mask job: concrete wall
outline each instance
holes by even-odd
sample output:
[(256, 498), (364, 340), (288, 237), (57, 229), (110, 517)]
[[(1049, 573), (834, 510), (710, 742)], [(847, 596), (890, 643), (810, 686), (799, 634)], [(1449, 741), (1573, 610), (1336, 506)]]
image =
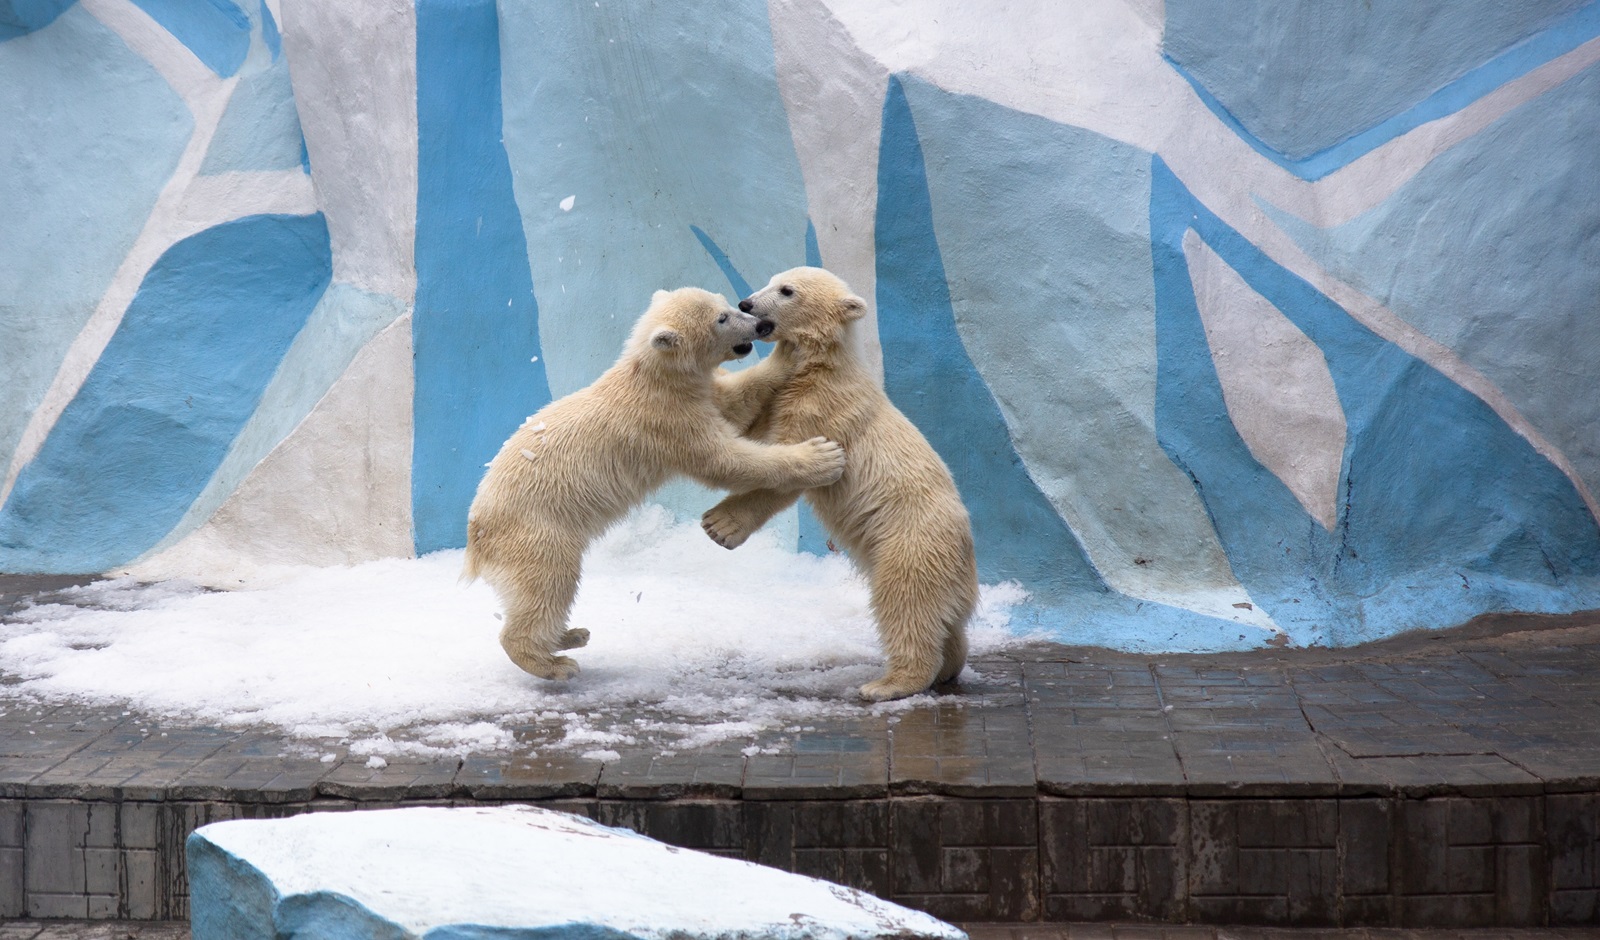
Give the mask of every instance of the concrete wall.
[[(984, 580), (1019, 579), (1033, 597), (1020, 619), (1065, 639), (1139, 649), (1210, 650), (1282, 642), (1342, 645), (1497, 611), (1600, 608), (1600, 199), (1600, 1), (1267, 4), (1245, 0), (1039, 0), (998, 9), (956, 0), (718, 0), (702, 3), (539, 4), (528, 0), (0, 0), (0, 465), (0, 571), (191, 574), (221, 582), (243, 567), (307, 561), (331, 564), (459, 546), (480, 467), (526, 414), (597, 375), (654, 289), (693, 283), (736, 296), (796, 263), (830, 266), (875, 306), (859, 342), (895, 400), (945, 456), (972, 512)], [(773, 523), (798, 550), (827, 550), (803, 508)], [(685, 483), (659, 499), (692, 518), (715, 496)]]

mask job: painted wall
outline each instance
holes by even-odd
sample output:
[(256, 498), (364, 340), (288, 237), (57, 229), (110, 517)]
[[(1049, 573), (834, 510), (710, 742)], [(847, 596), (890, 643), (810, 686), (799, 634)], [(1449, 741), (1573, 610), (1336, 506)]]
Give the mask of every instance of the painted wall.
[[(983, 579), (1022, 581), (1032, 600), (1018, 621), (1065, 640), (1150, 650), (1216, 650), (1276, 643), (1343, 645), (1501, 610), (1564, 611), (1600, 607), (1600, 45), (1598, 0), (1258, 4), (1237, 0), (1039, 0), (995, 10), (959, 0), (729, 0), (685, 5), (467, 0), (0, 0), (0, 432), (0, 571), (181, 574), (221, 583), (243, 570), (295, 562), (337, 564), (458, 546), (480, 468), (525, 415), (599, 374), (654, 289), (694, 283), (735, 297), (797, 263), (830, 266), (874, 305), (856, 340), (895, 400), (944, 455), (972, 512)], [(825, 536), (802, 508), (773, 523), (796, 550), (827, 551)], [(693, 518), (717, 495), (679, 483), (658, 499)]]

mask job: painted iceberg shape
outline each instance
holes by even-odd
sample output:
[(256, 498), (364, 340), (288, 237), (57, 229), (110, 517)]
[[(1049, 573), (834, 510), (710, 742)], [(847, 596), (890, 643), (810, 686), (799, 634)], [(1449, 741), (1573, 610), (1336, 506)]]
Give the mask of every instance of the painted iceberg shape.
[(203, 826), (187, 842), (193, 940), (270, 940), (279, 936), (443, 940), (541, 938), (775, 938), (783, 940), (891, 937), (965, 940), (965, 933), (938, 920), (848, 888), (750, 863), (672, 847), (625, 830), (610, 828), (579, 816), (524, 806), (473, 808), (426, 807), (343, 813), (316, 813), (278, 820), (236, 820)]

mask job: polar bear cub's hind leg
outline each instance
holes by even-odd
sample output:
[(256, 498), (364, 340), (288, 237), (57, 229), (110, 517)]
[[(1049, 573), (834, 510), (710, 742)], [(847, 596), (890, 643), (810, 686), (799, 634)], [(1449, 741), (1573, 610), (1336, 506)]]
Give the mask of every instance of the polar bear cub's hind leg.
[[(919, 693), (959, 672), (965, 660), (964, 616), (954, 620), (948, 603), (953, 590), (943, 570), (915, 552), (886, 552), (872, 563), (870, 574), (871, 600), (887, 662), (884, 676), (860, 687), (860, 696), (871, 701), (885, 701)], [(950, 663), (959, 654), (959, 662)]]
[(498, 638), (506, 654), (521, 669), (541, 679), (568, 680), (579, 672), (578, 663), (570, 657), (554, 655), (558, 651), (582, 647), (589, 641), (587, 629), (566, 629), (566, 623), (578, 586), (583, 548), (553, 540), (530, 540), (525, 550), (539, 562), (521, 567), (515, 572), (488, 572), (486, 577), (501, 596), (505, 607), (505, 620)]

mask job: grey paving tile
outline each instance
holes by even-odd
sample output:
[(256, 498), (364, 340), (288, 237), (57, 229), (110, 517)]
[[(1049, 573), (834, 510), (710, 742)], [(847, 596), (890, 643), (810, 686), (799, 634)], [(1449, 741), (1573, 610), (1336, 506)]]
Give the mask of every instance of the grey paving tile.
[(747, 758), (742, 789), (743, 798), (751, 800), (854, 799), (884, 797), (888, 792), (888, 748), (884, 746), (864, 752), (811, 751), (786, 754), (758, 754)]
[(1058, 726), (1035, 715), (1034, 728), (1038, 784), (1040, 791), (1057, 795), (1179, 795), (1184, 792), (1185, 777), (1169, 732), (1163, 727), (1137, 731), (1098, 727)]
[(1197, 797), (1269, 795), (1291, 792), (1301, 796), (1334, 795), (1338, 788), (1338, 778), (1315, 737), (1308, 731), (1304, 733), (1209, 730), (1173, 733), (1173, 743), (1182, 764), (1188, 793)]
[(600, 761), (567, 755), (554, 754), (531, 757), (515, 757), (495, 755), (467, 757), (456, 774), (456, 783), (472, 798), (490, 800), (540, 800), (594, 796), (603, 765)]
[(725, 746), (714, 748), (698, 749), (667, 754), (632, 751), (604, 764), (597, 783), (597, 796), (603, 799), (632, 799), (733, 798), (740, 795), (745, 771), (745, 757), (738, 748)]
[(369, 758), (354, 756), (338, 762), (318, 783), (317, 791), (320, 796), (360, 800), (433, 799), (449, 797), (455, 789), (457, 773), (463, 763), (457, 758), (406, 760), (396, 758), (386, 759), (380, 764)]
[(1495, 754), (1437, 755), (1355, 758), (1337, 749), (1329, 749), (1328, 754), (1339, 780), (1339, 792), (1344, 795), (1395, 794), (1411, 797), (1458, 794), (1515, 796), (1541, 793), (1545, 788), (1543, 780)]
[(906, 712), (890, 728), (889, 786), (893, 792), (910, 794), (925, 793), (958, 796), (1032, 796), (1036, 791), (1035, 768), (1026, 712), (1021, 707), (973, 706), (943, 703)]
[(1396, 725), (1390, 728), (1336, 729), (1321, 732), (1350, 756), (1361, 758), (1380, 757), (1435, 756), (1473, 755), (1488, 753), (1492, 747), (1489, 742), (1451, 727), (1442, 727), (1428, 724)]
[(336, 761), (325, 761), (310, 749), (293, 745), (278, 735), (256, 731), (237, 735), (208, 756), (189, 767), (172, 789), (173, 799), (223, 799), (275, 803), (305, 801), (315, 798), (318, 783), (336, 767)]

